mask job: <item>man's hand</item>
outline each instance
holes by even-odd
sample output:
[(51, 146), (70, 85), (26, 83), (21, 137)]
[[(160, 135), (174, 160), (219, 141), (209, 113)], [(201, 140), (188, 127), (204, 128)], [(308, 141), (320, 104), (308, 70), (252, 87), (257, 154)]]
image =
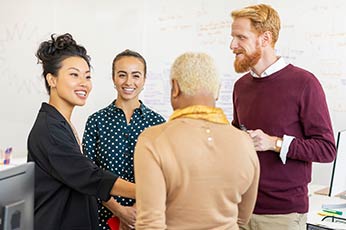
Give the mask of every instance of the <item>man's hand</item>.
[(254, 145), (256, 151), (265, 151), (270, 150), (275, 151), (275, 144), (277, 137), (275, 136), (270, 136), (262, 131), (261, 129), (258, 129), (254, 130), (249, 130), (247, 131), (249, 134), (253, 141)]

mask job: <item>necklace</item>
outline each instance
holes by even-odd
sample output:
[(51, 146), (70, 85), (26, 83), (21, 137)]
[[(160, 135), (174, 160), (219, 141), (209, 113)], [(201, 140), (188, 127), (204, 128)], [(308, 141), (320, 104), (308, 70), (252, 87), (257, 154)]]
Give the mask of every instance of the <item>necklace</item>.
[(79, 138), (78, 134), (75, 128), (71, 122), (69, 120), (68, 123), (70, 126), (72, 130), (76, 140), (80, 148), (82, 153), (83, 153), (82, 148), (81, 142)]

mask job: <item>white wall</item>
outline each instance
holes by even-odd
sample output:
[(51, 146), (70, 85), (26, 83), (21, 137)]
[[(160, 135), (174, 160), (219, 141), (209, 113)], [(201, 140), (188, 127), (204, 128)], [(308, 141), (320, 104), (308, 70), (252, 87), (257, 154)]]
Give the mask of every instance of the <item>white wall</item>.
[[(280, 1), (270, 0), (265, 1), (203, 0), (186, 1), (180, 0), (139, 0), (135, 1), (109, 0), (96, 1), (40, 0), (0, 0), (0, 147), (13, 146), (15, 155), (26, 155), (26, 139), (42, 101), (46, 101), (47, 97), (41, 75), (41, 68), (34, 55), (40, 42), (47, 39), (51, 33), (71, 33), (78, 42), (86, 47), (92, 59), (93, 68), (92, 73), (94, 87), (86, 106), (74, 110), (73, 120), (81, 136), (88, 115), (110, 103), (116, 96), (111, 79), (111, 63), (115, 54), (127, 48), (139, 51), (148, 61), (148, 78), (140, 99), (167, 118), (171, 112), (169, 101), (169, 68), (174, 58), (186, 51), (203, 51), (209, 53), (216, 60), (223, 82), (220, 98), (218, 105), (224, 109), (231, 120), (232, 114), (232, 104), (231, 99), (233, 83), (240, 76), (233, 71), (233, 55), (229, 49), (230, 35), (230, 11), (250, 4), (260, 2), (268, 3), (278, 10), (282, 20), (282, 29), (277, 46), (278, 53), (294, 64), (309, 70), (319, 78), (325, 90), (335, 132), (346, 128), (346, 27), (343, 21), (346, 4), (343, 0)], [(329, 184), (331, 164), (314, 164), (313, 182), (324, 184)]]

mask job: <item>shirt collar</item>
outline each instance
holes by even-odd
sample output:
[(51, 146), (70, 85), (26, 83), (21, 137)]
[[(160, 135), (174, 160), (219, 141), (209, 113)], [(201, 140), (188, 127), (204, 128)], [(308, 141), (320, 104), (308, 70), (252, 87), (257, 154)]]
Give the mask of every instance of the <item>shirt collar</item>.
[(63, 115), (53, 106), (45, 102), (43, 102), (40, 109), (40, 112), (46, 112), (55, 119), (58, 119), (56, 120), (67, 122)]
[(266, 77), (276, 72), (281, 70), (287, 66), (289, 64), (285, 62), (284, 58), (280, 57), (279, 58), (279, 59), (267, 68), (261, 75), (257, 75), (256, 73), (251, 70), (250, 69), (250, 73), (253, 77), (257, 78), (261, 78)]
[[(140, 103), (140, 107), (135, 109), (136, 110), (134, 111), (139, 110), (140, 114), (142, 114), (144, 116), (148, 113), (150, 112), (149, 108), (145, 106), (141, 100), (139, 100)], [(117, 100), (114, 100), (108, 107), (111, 111), (116, 112), (117, 112), (122, 109), (115, 106), (115, 101)]]

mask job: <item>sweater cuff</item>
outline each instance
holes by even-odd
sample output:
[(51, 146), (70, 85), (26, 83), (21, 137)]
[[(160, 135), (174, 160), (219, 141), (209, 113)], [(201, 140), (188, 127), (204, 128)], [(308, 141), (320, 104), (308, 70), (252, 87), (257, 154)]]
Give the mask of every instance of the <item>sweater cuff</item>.
[(282, 146), (280, 153), (280, 158), (283, 164), (286, 164), (287, 156), (288, 150), (289, 152), (289, 147), (291, 143), (295, 137), (293, 136), (284, 135), (283, 137), (283, 141)]

